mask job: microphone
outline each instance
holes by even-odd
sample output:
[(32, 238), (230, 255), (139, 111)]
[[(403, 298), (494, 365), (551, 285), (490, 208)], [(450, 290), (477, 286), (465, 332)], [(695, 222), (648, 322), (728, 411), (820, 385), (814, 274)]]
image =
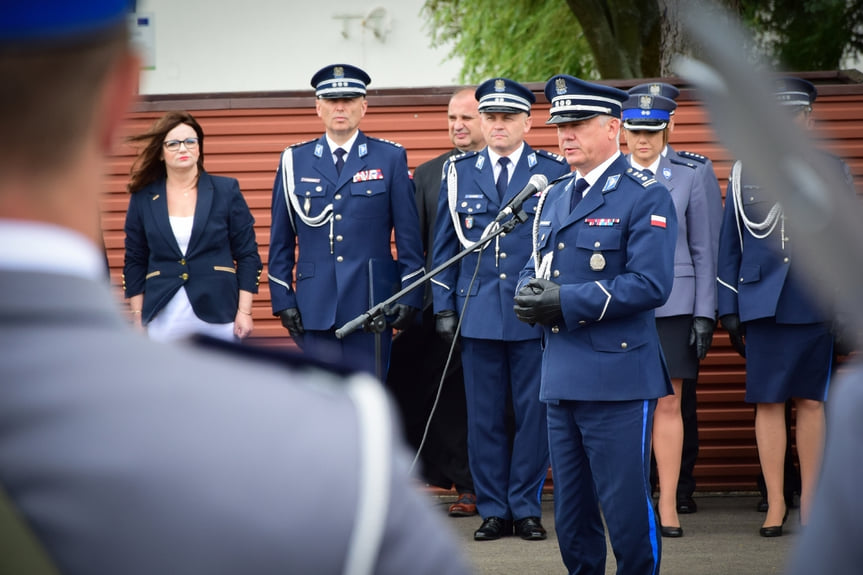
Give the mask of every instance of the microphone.
[(542, 174), (535, 174), (530, 179), (528, 183), (499, 213), (495, 218), (494, 223), (498, 223), (521, 208), (522, 204), (530, 197), (536, 193), (545, 189), (548, 183), (547, 177)]

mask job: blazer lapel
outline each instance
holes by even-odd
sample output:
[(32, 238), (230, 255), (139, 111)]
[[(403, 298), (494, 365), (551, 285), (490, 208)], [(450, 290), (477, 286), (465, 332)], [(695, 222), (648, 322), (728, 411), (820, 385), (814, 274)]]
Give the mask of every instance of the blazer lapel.
[(191, 235), (187, 251), (187, 255), (192, 253), (200, 239), (204, 233), (210, 214), (214, 198), (215, 192), (212, 178), (205, 172), (201, 172), (197, 186), (197, 198)]
[(150, 195), (150, 200), (148, 204), (150, 208), (151, 217), (157, 229), (162, 236), (167, 245), (173, 247), (178, 255), (182, 256), (182, 254), (170, 223), (167, 203), (166, 180), (161, 180), (148, 187)]

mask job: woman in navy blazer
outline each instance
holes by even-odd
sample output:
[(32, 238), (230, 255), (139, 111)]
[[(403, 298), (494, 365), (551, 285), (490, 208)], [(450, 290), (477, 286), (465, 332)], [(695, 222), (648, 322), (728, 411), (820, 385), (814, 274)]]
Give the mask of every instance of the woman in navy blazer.
[(253, 294), (257, 292), (262, 267), (253, 226), (254, 219), (241, 193), (236, 179), (210, 175), (204, 171), (204, 133), (197, 121), (188, 112), (168, 112), (146, 133), (133, 137), (132, 141), (147, 142), (133, 168), (129, 189), (131, 196), (125, 224), (124, 289), (136, 324), (146, 326), (151, 338), (170, 341), (195, 333), (204, 333), (225, 339), (247, 337), (253, 329), (251, 310)]

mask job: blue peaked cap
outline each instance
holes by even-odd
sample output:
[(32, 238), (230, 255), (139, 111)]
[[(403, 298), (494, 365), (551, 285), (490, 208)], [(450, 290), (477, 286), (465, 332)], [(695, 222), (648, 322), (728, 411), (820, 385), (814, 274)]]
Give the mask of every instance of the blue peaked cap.
[(626, 92), (613, 87), (584, 81), (578, 78), (567, 75), (557, 75), (548, 80), (544, 92), (547, 99), (551, 104), (550, 117), (545, 124), (556, 124), (582, 121), (601, 114), (621, 118), (621, 106), (628, 96)]
[(125, 23), (130, 12), (130, 0), (8, 0), (0, 8), (0, 45), (14, 43), (19, 44), (71, 40), (77, 40), (106, 31), (114, 27)]
[(817, 96), (817, 91), (814, 85), (810, 82), (801, 78), (791, 77), (784, 77), (773, 80), (775, 95), (778, 103), (783, 106), (800, 106), (811, 107)]
[(655, 82), (651, 83), (645, 83), (637, 85), (629, 89), (628, 92), (630, 95), (635, 94), (645, 94), (662, 96), (676, 101), (680, 94), (680, 90), (674, 85), (662, 82)]
[(530, 89), (508, 78), (495, 78), (487, 80), (479, 85), (475, 92), (479, 112), (526, 113), (530, 116), (531, 106), (537, 100)]
[(672, 112), (676, 109), (677, 105), (675, 101), (660, 95), (643, 94), (632, 94), (623, 105), (622, 117), (624, 129), (632, 130), (659, 131), (665, 129), (670, 119)]
[(311, 80), (311, 85), (315, 90), (316, 97), (326, 99), (354, 98), (366, 95), (366, 86), (372, 82), (369, 75), (360, 68), (347, 64), (336, 64), (326, 66), (315, 73)]

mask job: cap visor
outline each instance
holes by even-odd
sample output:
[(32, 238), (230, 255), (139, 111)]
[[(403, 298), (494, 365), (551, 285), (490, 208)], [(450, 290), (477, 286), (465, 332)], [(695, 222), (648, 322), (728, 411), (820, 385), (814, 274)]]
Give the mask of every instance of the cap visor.
[(351, 99), (365, 96), (365, 94), (361, 92), (351, 91), (346, 91), (344, 92), (329, 92), (322, 94), (318, 94), (317, 97), (319, 99)]
[(667, 126), (667, 122), (655, 123), (637, 123), (628, 121), (624, 121), (623, 124), (624, 129), (631, 131), (660, 131), (664, 130)]
[(546, 124), (559, 124), (580, 122), (601, 115), (598, 113), (587, 113), (585, 114), (560, 114), (551, 116), (546, 122)]
[(493, 113), (502, 113), (509, 114), (526, 113), (530, 114), (526, 110), (513, 107), (502, 106), (498, 105), (491, 105), (478, 108), (478, 112)]

